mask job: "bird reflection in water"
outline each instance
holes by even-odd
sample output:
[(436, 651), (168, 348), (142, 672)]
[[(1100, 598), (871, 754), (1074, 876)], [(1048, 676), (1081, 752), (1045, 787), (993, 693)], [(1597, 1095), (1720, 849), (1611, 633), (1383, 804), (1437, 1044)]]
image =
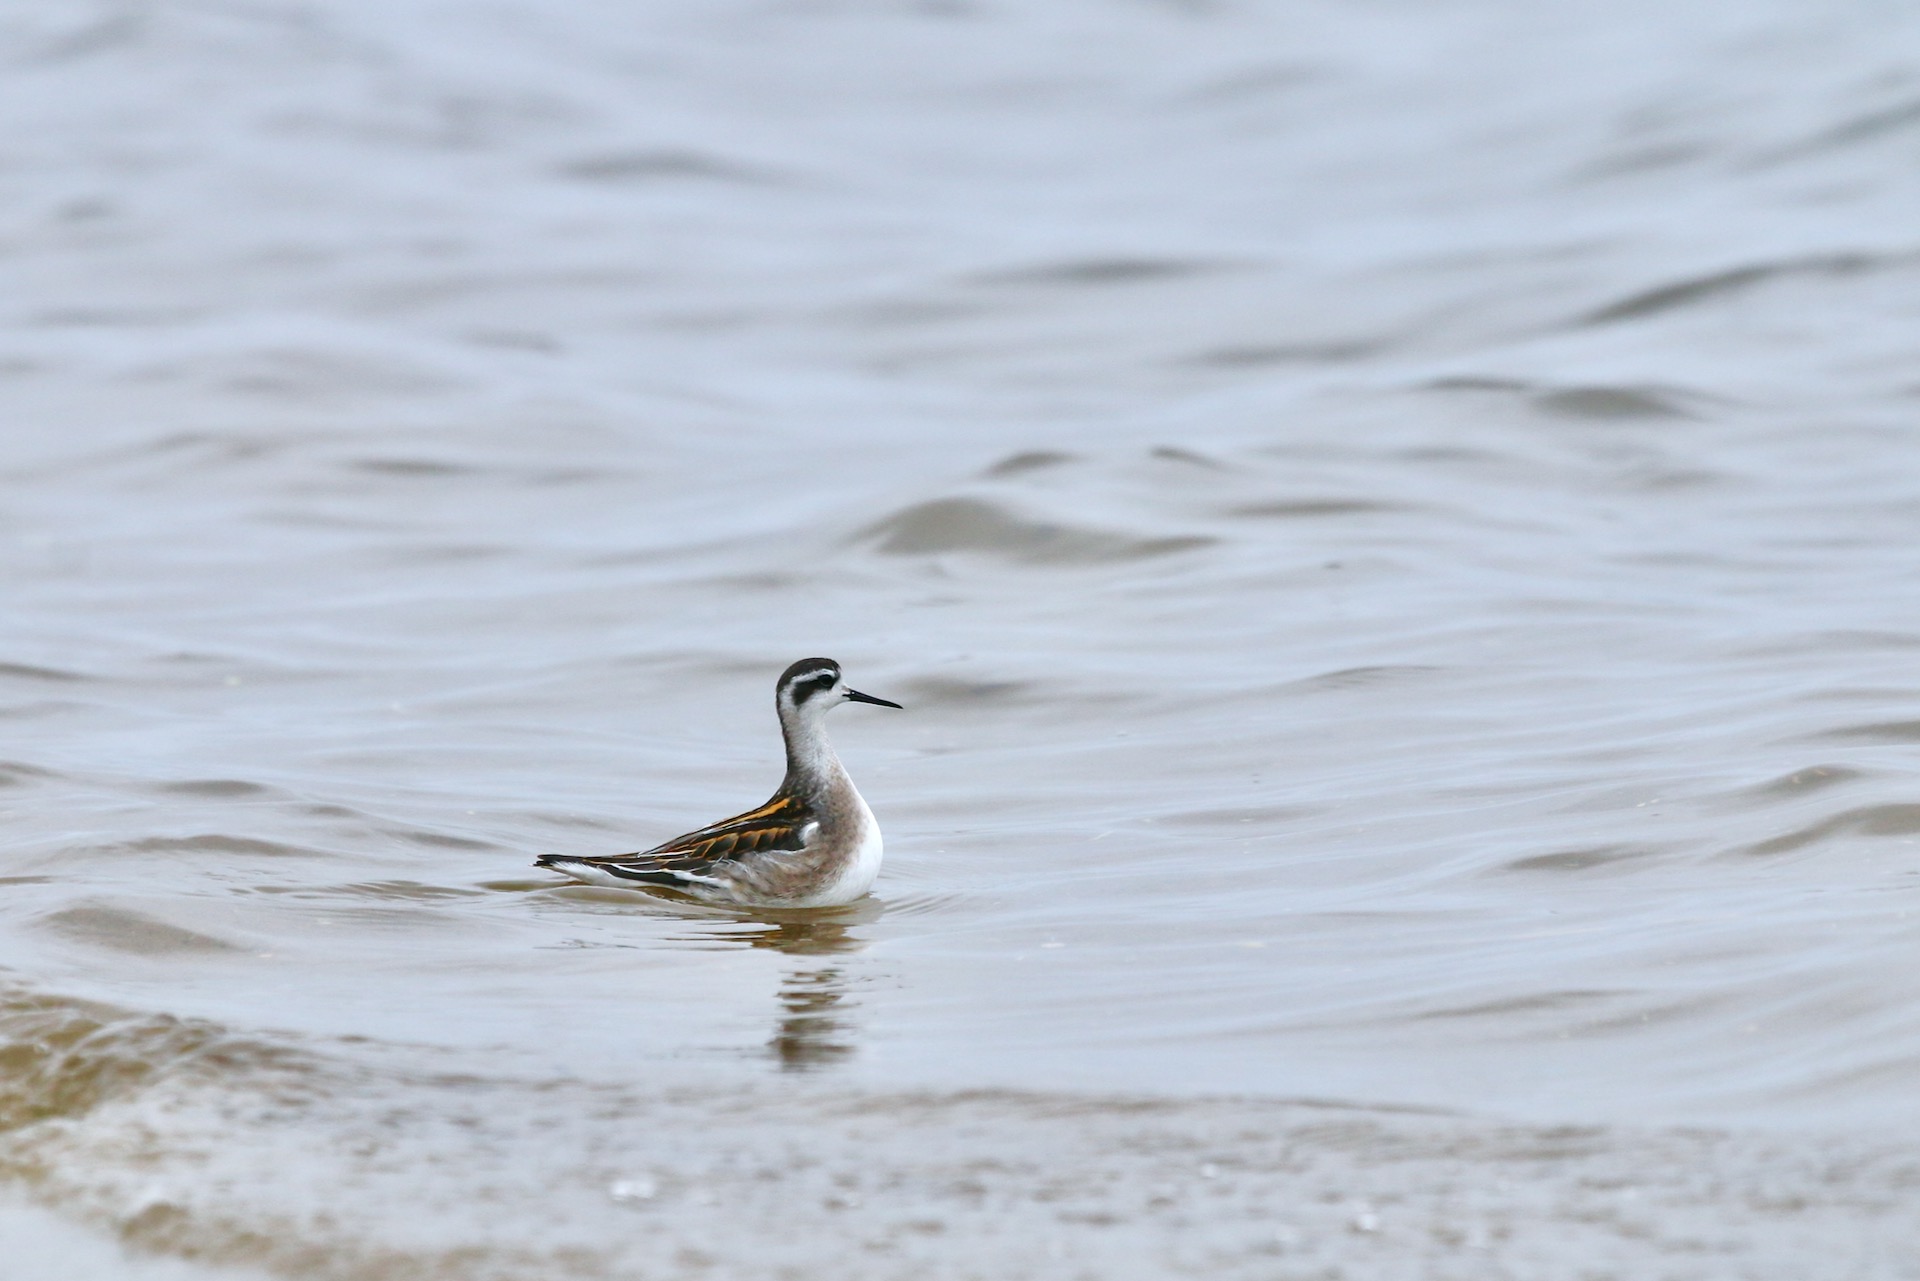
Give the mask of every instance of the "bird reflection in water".
[(784, 1072), (822, 1071), (855, 1054), (857, 1027), (848, 1016), (847, 979), (841, 967), (821, 959), (857, 952), (865, 946), (841, 919), (763, 921), (764, 929), (747, 937), (752, 947), (773, 949), (802, 960), (785, 974), (777, 996), (783, 1010), (767, 1049)]

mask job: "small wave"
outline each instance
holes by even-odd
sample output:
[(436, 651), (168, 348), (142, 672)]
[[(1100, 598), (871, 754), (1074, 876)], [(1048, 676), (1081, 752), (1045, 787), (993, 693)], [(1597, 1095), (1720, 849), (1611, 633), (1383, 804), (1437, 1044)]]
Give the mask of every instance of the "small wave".
[(1786, 798), (1802, 796), (1867, 777), (1867, 772), (1845, 766), (1823, 764), (1803, 768), (1748, 789), (1746, 794), (1759, 798)]
[(395, 355), (385, 352), (285, 348), (245, 351), (210, 359), (203, 371), (226, 391), (288, 403), (333, 403), (340, 398), (364, 396), (421, 396), (445, 393), (460, 386), (458, 379)]
[(1836, 253), (1770, 263), (1752, 264), (1652, 287), (1592, 310), (1575, 323), (1582, 326), (1596, 326), (1643, 318), (1740, 293), (1778, 278), (1797, 276), (1833, 277), (1858, 274), (1882, 264), (1880, 257), (1861, 253)]
[(1504, 870), (1527, 872), (1544, 871), (1580, 871), (1621, 862), (1642, 860), (1658, 855), (1661, 851), (1653, 847), (1629, 845), (1607, 845), (1567, 850), (1525, 857), (1505, 863)]
[(1443, 670), (1438, 666), (1409, 664), (1379, 664), (1337, 669), (1286, 683), (1282, 688), (1319, 690), (1367, 687), (1413, 679)]
[(30, 782), (59, 777), (51, 771), (39, 767), (16, 761), (0, 761), (0, 787), (22, 786)]
[(1180, 94), (1177, 101), (1198, 104), (1238, 103), (1251, 99), (1263, 99), (1273, 95), (1291, 93), (1301, 87), (1327, 79), (1330, 72), (1322, 65), (1306, 61), (1284, 62), (1275, 61), (1217, 76)]
[(557, 811), (528, 809), (520, 812), (522, 817), (542, 823), (561, 827), (613, 832), (624, 831), (626, 824), (589, 815)]
[(1309, 519), (1410, 510), (1404, 505), (1374, 500), (1354, 498), (1321, 497), (1270, 500), (1239, 505), (1227, 509), (1222, 513), (1228, 517), (1256, 519)]
[(242, 950), (239, 946), (200, 932), (171, 924), (132, 910), (102, 906), (78, 906), (53, 913), (39, 920), (42, 926), (75, 941), (145, 956), (235, 952)]
[(485, 889), (433, 885), (410, 881), (390, 880), (386, 881), (355, 883), (332, 887), (329, 893), (351, 897), (368, 898), (386, 901), (432, 902), (450, 899), (482, 896)]
[(6, 32), (11, 54), (28, 63), (57, 63), (80, 59), (138, 43), (149, 27), (147, 16), (136, 11), (90, 10), (77, 7), (40, 13), (31, 27), (9, 14)]
[(548, 877), (539, 877), (528, 876), (475, 882), (476, 887), (479, 891), (517, 894), (563, 888), (567, 887), (570, 883), (556, 881)]
[(153, 837), (130, 841), (77, 848), (73, 853), (89, 855), (178, 853), (313, 857), (319, 851), (273, 841), (216, 834), (201, 834), (187, 837)]
[(139, 464), (158, 459), (177, 464), (182, 470), (195, 472), (232, 463), (245, 463), (270, 458), (312, 442), (312, 438), (297, 432), (274, 433), (234, 430), (195, 430), (171, 432), (128, 447), (105, 451), (88, 461), (94, 467), (114, 467), (129, 463)]
[(1075, 455), (1056, 451), (1030, 450), (1009, 455), (988, 467), (984, 473), (986, 477), (1000, 479), (1058, 467), (1076, 461)]
[[(30, 320), (33, 325), (59, 329), (154, 328), (184, 324), (198, 319), (205, 313), (193, 308), (164, 307), (108, 307), (85, 306), (44, 308), (35, 312)], [(111, 216), (115, 211), (112, 206), (103, 207), (99, 214), (88, 214), (83, 202), (75, 220), (83, 221), (96, 216)]]
[(680, 181), (712, 181), (757, 185), (783, 184), (789, 179), (772, 169), (731, 160), (686, 148), (639, 148), (583, 156), (556, 166), (556, 172), (566, 178), (599, 184), (634, 184)]
[(158, 785), (157, 790), (165, 793), (215, 798), (233, 798), (265, 795), (271, 792), (270, 788), (243, 780), (223, 779), (208, 779), (204, 780), (188, 780)]
[(1767, 158), (1767, 162), (1776, 164), (1806, 156), (1848, 148), (1920, 127), (1920, 99), (1909, 98), (1847, 119), (1822, 131), (1801, 143), (1779, 150)]
[(886, 914), (889, 918), (944, 915), (965, 909), (975, 901), (971, 895), (957, 891), (944, 890), (940, 891), (915, 891), (885, 900)]
[(443, 544), (439, 545), (419, 545), (388, 550), (384, 558), (385, 563), (392, 565), (438, 565), (502, 559), (519, 554), (516, 548), (499, 545), (475, 544)]
[(1644, 384), (1596, 384), (1555, 386), (1496, 376), (1462, 375), (1431, 379), (1419, 386), (1429, 391), (1502, 393), (1526, 396), (1534, 409), (1550, 416), (1576, 420), (1669, 419), (1699, 417), (1698, 404), (1708, 398), (1682, 388)]
[(1254, 368), (1288, 365), (1339, 364), (1361, 360), (1381, 352), (1387, 345), (1384, 341), (1372, 339), (1338, 339), (1316, 342), (1224, 346), (1206, 350), (1190, 358), (1190, 363), (1217, 368)]
[(1111, 257), (1067, 261), (976, 274), (970, 278), (973, 283), (989, 285), (1063, 285), (1081, 287), (1103, 287), (1141, 283), (1215, 272), (1227, 269), (1232, 264), (1215, 260), (1142, 257)]
[(34, 701), (14, 704), (0, 708), (0, 719), (15, 720), (27, 720), (50, 717), (87, 710), (88, 704), (79, 701), (66, 699), (41, 699)]
[(1290, 822), (1313, 815), (1317, 811), (1307, 806), (1276, 805), (1272, 806), (1233, 807), (1193, 810), (1157, 815), (1155, 820), (1162, 824), (1176, 826), (1220, 827), (1246, 826), (1260, 828)]
[[(528, 328), (500, 328), (490, 327), (466, 330), (462, 335), (463, 341), (480, 347), (550, 354), (559, 353), (565, 349), (560, 340), (552, 334)], [(583, 469), (561, 468), (553, 471), (557, 479), (555, 483), (575, 483), (600, 479), (599, 474)]]
[(0, 677), (45, 682), (75, 682), (87, 679), (81, 674), (59, 669), (29, 664), (10, 662), (0, 662)]
[[(1637, 465), (1625, 469), (1618, 477), (1619, 486), (1654, 493), (1695, 489), (1722, 484), (1726, 479), (1725, 474), (1704, 468)], [(1624, 559), (1623, 563), (1690, 565), (1725, 564), (1724, 560), (1716, 561), (1711, 558), (1679, 559), (1681, 553), (1656, 553), (1648, 556)], [(1662, 555), (1672, 558), (1664, 561), (1657, 558)]]
[(1496, 1017), (1501, 1018), (1517, 1014), (1551, 1013), (1572, 1009), (1580, 1009), (1615, 1000), (1631, 993), (1618, 989), (1568, 989), (1556, 991), (1534, 993), (1468, 1005), (1427, 1011), (1415, 1016), (1424, 1020), (1457, 1019)]
[(1819, 739), (1889, 745), (1920, 743), (1920, 720), (1901, 720), (1873, 722), (1836, 728), (1812, 736)]
[(1707, 147), (1686, 143), (1658, 143), (1650, 145), (1630, 147), (1613, 151), (1579, 167), (1571, 176), (1576, 183), (1597, 181), (1628, 175), (1636, 175), (1684, 165), (1710, 157), (1713, 153)]
[(1533, 385), (1523, 380), (1489, 375), (1451, 375), (1431, 379), (1420, 385), (1425, 390), (1445, 391), (1523, 392), (1531, 389)]
[(1228, 471), (1228, 465), (1220, 460), (1195, 450), (1178, 446), (1158, 445), (1147, 451), (1150, 458), (1159, 461), (1176, 463), (1184, 466), (1213, 471)]
[(1747, 846), (1742, 852), (1753, 855), (1770, 855), (1794, 851), (1835, 836), (1854, 835), (1877, 836), (1908, 836), (1920, 834), (1920, 803), (1894, 803), (1850, 809), (1789, 833)]
[(480, 470), (473, 466), (436, 459), (413, 457), (372, 457), (349, 461), (345, 466), (352, 471), (364, 474), (405, 478), (443, 478), (476, 474)]
[(473, 851), (492, 851), (507, 848), (493, 842), (418, 829), (404, 829), (387, 829), (387, 834), (414, 844), (437, 848)]
[(992, 554), (1030, 563), (1081, 564), (1143, 559), (1193, 550), (1214, 544), (1218, 540), (1204, 536), (1139, 537), (1026, 517), (996, 503), (976, 498), (944, 498), (917, 504), (868, 527), (858, 537), (875, 542), (877, 552), (889, 555), (928, 555), (969, 552)]
[(1693, 416), (1690, 411), (1680, 406), (1670, 393), (1652, 387), (1595, 385), (1564, 388), (1535, 395), (1532, 402), (1536, 408), (1550, 415), (1566, 418), (1588, 420), (1643, 418), (1680, 418)]

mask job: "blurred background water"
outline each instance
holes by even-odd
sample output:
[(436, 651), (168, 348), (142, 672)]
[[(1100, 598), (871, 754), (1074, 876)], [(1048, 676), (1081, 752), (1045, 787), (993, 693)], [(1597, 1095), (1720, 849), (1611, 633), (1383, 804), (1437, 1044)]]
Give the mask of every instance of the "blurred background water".
[[(1912, 992), (1920, 946), (1920, 449), (1920, 16), (1902, 4), (1068, 0), (1054, 3), (79, 0), (0, 16), (0, 404), (0, 717), (0, 1218), (13, 1256), (78, 1277), (1920, 1277), (1920, 1011)], [(889, 839), (875, 896), (842, 912), (753, 918), (554, 882), (532, 855), (637, 849), (760, 800), (780, 775), (772, 678), (815, 652), (906, 713), (840, 712), (834, 735)]]

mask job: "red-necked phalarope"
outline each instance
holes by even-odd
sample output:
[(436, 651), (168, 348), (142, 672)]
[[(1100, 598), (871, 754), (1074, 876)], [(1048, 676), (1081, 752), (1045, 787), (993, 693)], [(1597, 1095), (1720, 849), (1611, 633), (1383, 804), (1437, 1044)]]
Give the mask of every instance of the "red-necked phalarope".
[(845, 685), (839, 664), (827, 658), (807, 658), (793, 664), (779, 677), (775, 697), (788, 760), (785, 778), (770, 800), (759, 807), (639, 853), (606, 857), (540, 856), (535, 862), (586, 883), (640, 889), (651, 885), (664, 886), (703, 901), (765, 907), (823, 907), (849, 903), (867, 893), (877, 875), (884, 851), (879, 827), (832, 748), (825, 731), (825, 716), (832, 708), (849, 701), (899, 708), (899, 704), (858, 692)]

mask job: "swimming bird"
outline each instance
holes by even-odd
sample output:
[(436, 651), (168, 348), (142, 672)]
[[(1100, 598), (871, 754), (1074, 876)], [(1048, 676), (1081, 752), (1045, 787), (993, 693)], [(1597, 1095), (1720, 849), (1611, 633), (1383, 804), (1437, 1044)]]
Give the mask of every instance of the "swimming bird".
[(540, 856), (535, 863), (590, 884), (640, 889), (659, 885), (707, 902), (759, 907), (804, 908), (841, 905), (862, 897), (875, 882), (884, 848), (878, 825), (831, 746), (824, 729), (827, 712), (847, 701), (897, 708), (902, 705), (856, 691), (845, 684), (839, 663), (827, 658), (807, 658), (788, 666), (776, 684), (776, 705), (786, 750), (787, 774), (771, 798), (761, 806), (639, 853), (599, 857)]

